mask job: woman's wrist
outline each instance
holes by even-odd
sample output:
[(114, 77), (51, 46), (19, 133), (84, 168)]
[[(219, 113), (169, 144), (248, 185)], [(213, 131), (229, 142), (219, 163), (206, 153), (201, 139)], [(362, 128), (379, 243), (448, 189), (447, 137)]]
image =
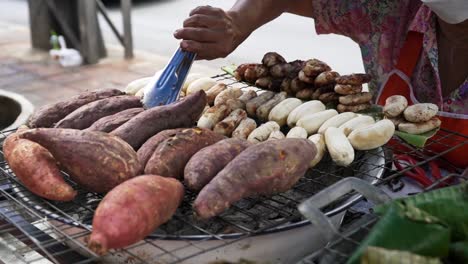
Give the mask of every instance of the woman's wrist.
[(232, 20), (232, 24), (236, 26), (232, 28), (235, 32), (234, 31), (235, 39), (235, 46), (239, 45), (256, 29), (252, 27), (252, 26), (248, 21), (248, 19), (246, 19), (245, 14), (238, 10), (232, 10), (232, 9), (226, 12), (226, 13), (230, 18)]

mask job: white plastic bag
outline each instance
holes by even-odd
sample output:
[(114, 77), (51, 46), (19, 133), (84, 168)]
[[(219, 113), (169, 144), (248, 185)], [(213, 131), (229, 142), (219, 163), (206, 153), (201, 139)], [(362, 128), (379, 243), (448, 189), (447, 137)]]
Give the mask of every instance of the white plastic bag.
[(55, 49), (50, 50), (49, 53), (52, 58), (57, 59), (58, 59), (60, 64), (64, 67), (70, 67), (82, 65), (83, 59), (81, 55), (77, 50), (73, 49), (68, 49), (64, 40), (63, 36), (58, 36), (58, 41), (60, 45), (60, 49), (59, 50)]

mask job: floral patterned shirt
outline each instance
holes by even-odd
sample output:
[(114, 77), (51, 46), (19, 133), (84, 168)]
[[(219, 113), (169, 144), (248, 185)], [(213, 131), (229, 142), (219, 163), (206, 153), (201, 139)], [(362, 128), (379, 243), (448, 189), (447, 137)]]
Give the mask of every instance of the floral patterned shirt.
[(365, 71), (373, 76), (373, 80), (369, 84), (369, 88), (376, 95), (396, 63), (402, 46), (406, 38), (407, 32), (411, 30), (423, 33), (423, 52), (411, 78), (414, 95), (419, 102), (430, 102), (438, 105), (442, 111), (464, 114), (468, 114), (468, 78), (461, 86), (446, 97), (442, 97), (442, 91), (438, 69), (438, 56), (436, 26), (436, 16), (430, 9), (419, 1), (409, 0), (313, 0), (315, 25), (318, 34), (328, 34), (332, 33), (348, 36), (360, 45)]

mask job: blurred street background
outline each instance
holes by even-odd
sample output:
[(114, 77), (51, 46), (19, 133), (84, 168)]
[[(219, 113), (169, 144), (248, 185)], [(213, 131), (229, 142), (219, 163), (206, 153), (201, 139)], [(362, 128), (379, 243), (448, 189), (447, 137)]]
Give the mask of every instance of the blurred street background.
[[(238, 64), (248, 62), (260, 62), (263, 54), (269, 51), (275, 51), (283, 55), (287, 60), (317, 58), (325, 61), (331, 65), (334, 69), (343, 74), (353, 72), (363, 72), (363, 68), (360, 50), (357, 45), (348, 38), (335, 35), (316, 35), (313, 19), (286, 14), (253, 33), (249, 39), (227, 58), (208, 62), (202, 61), (196, 63), (205, 66), (218, 68), (231, 63)], [(134, 49), (152, 53), (169, 58), (177, 48), (178, 42), (172, 35), (175, 30), (181, 26), (183, 21), (192, 9), (200, 5), (209, 5), (228, 9), (236, 0), (222, 0), (134, 0), (132, 11), (132, 25)], [(0, 22), (28, 26), (28, 9), (26, 0), (0, 0)], [(111, 18), (121, 31), (122, 25), (118, 0), (105, 1)], [(118, 44), (117, 40), (100, 15), (101, 25), (106, 44)]]

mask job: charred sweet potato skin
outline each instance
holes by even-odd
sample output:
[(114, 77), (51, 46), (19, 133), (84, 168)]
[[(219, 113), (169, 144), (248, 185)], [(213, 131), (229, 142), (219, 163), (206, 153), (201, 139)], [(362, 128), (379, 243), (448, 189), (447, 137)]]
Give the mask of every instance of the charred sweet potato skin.
[(197, 152), (203, 148), (213, 144), (225, 138), (225, 137), (210, 130), (201, 128), (192, 128), (181, 131), (173, 137), (167, 139), (158, 146), (146, 165), (145, 170), (145, 174), (152, 174), (179, 179), (183, 178), (184, 168), (191, 157)]
[(104, 255), (110, 248), (122, 248), (137, 242), (147, 236), (162, 224), (168, 221), (172, 216), (181, 202), (184, 194), (184, 189), (181, 183), (174, 179), (152, 175), (138, 176), (119, 185), (109, 192), (100, 203), (95, 213), (93, 220), (93, 229), (88, 243), (88, 247), (97, 254)]
[(20, 137), (34, 141), (48, 149), (65, 170), (69, 173), (71, 178), (85, 189), (92, 192), (100, 193), (104, 193), (109, 191), (120, 183), (137, 175), (141, 167), (139, 164), (136, 153), (126, 142), (114, 136), (101, 132), (83, 131), (71, 129), (42, 128), (38, 129), (32, 129), (21, 133)]
[(88, 128), (85, 130), (91, 131), (95, 131), (106, 132), (108, 133), (114, 130), (138, 114), (144, 111), (144, 108), (130, 108), (109, 116), (106, 116), (100, 119), (95, 122)]
[(169, 129), (185, 127), (192, 127), (201, 115), (207, 103), (205, 91), (201, 90), (188, 96), (181, 101), (170, 105), (155, 107), (147, 110), (134, 117), (110, 133), (121, 138), (130, 144), (133, 148), (137, 149), (150, 137), (164, 130)]
[(154, 152), (160, 143), (169, 138), (174, 136), (179, 132), (187, 128), (178, 128), (176, 129), (170, 129), (162, 131), (155, 135), (149, 139), (138, 149), (137, 154), (140, 165), (144, 168), (151, 156)]
[(31, 128), (37, 128), (41, 127), (48, 128), (53, 127), (55, 123), (59, 122), (62, 119), (80, 107), (89, 103), (99, 100), (115, 96), (123, 95), (125, 93), (117, 89), (105, 89), (96, 91), (84, 93), (64, 101), (52, 104), (46, 105), (37, 110), (30, 118), (27, 125)]
[(57, 128), (85, 129), (91, 126), (95, 122), (100, 119), (107, 116), (112, 115), (130, 108), (134, 108), (143, 107), (139, 97), (134, 96), (130, 95), (123, 95), (103, 99), (89, 103), (77, 109), (58, 122), (55, 126)]
[(76, 195), (76, 191), (64, 180), (59, 170), (54, 158), (47, 149), (36, 143), (29, 140), (19, 138), (17, 133), (9, 135), (5, 141), (3, 147), (5, 158), (13, 172), (29, 191), (39, 196), (50, 200), (59, 201), (68, 201), (73, 200)]
[(289, 190), (306, 172), (309, 164), (316, 154), (316, 149), (314, 144), (306, 139), (290, 139), (286, 139), (267, 141), (251, 146), (242, 152), (235, 158), (208, 183), (202, 190), (197, 197), (194, 203), (194, 209), (198, 217), (202, 219), (208, 219), (221, 213), (229, 207), (233, 203), (243, 198), (255, 195), (270, 195)]
[(196, 153), (189, 161), (185, 167), (184, 172), (184, 181), (189, 189), (196, 191), (200, 190), (214, 178), (218, 172), (222, 170), (227, 164), (243, 151), (251, 145), (249, 141), (241, 139), (236, 139), (225, 139), (203, 149)]

